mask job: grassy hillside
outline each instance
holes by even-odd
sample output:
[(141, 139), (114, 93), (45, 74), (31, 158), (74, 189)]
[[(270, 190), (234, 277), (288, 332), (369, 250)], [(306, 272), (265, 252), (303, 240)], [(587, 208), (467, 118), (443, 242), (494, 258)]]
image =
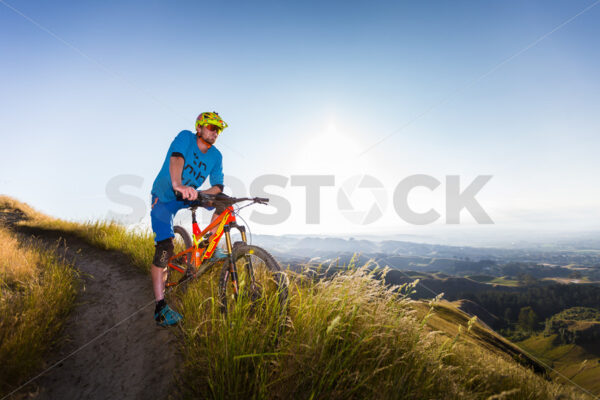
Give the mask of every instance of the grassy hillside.
[(42, 367), (44, 358), (50, 348), (55, 342), (75, 299), (77, 279), (73, 270), (62, 260), (58, 258), (50, 251), (40, 248), (33, 244), (20, 242), (15, 235), (4, 226), (5, 204), (0, 200), (0, 275), (0, 395), (5, 395), (26, 381), (38, 370)]
[(135, 266), (149, 272), (154, 249), (153, 235), (151, 233), (130, 231), (115, 222), (107, 221), (92, 221), (81, 223), (66, 221), (48, 216), (38, 212), (28, 205), (7, 196), (0, 195), (0, 209), (11, 210), (9, 219), (13, 222), (17, 222), (23, 226), (74, 235), (101, 249), (110, 250), (116, 250), (128, 255)]
[(492, 330), (478, 319), (474, 319), (464, 312), (472, 311), (470, 302), (460, 301), (449, 302), (441, 300), (432, 305), (421, 302), (414, 302), (413, 306), (418, 312), (418, 316), (425, 316), (433, 305), (433, 313), (427, 318), (427, 325), (431, 328), (448, 337), (455, 337), (460, 334), (461, 327), (472, 325), (468, 335), (463, 335), (462, 340), (466, 343), (474, 344), (484, 348), (493, 353), (501, 357), (509, 356), (522, 365), (542, 374), (546, 373), (545, 367), (527, 354), (523, 352), (520, 348)]
[(552, 383), (512, 360), (522, 352), (452, 306), (433, 303), (433, 310), (424, 303), (416, 303), (376, 280), (366, 267), (352, 268), (329, 279), (310, 283), (299, 277), (293, 277), (289, 316), (285, 331), (278, 332), (278, 322), (270, 308), (254, 310), (247, 304), (239, 304), (236, 312), (227, 320), (221, 319), (217, 306), (210, 296), (216, 289), (208, 282), (197, 285), (183, 295), (180, 306), (187, 318), (184, 327), (186, 366), (182, 380), (183, 396), (191, 398), (209, 394), (211, 398), (410, 398), (478, 399), (487, 397), (546, 399), (562, 394), (571, 398), (586, 398), (570, 388)]
[[(185, 316), (185, 322), (179, 327), (180, 341), (172, 351), (180, 351), (184, 356), (178, 395), (185, 398), (330, 398), (501, 399), (591, 398), (570, 387), (550, 382), (512, 359), (522, 357), (518, 349), (459, 310), (457, 306), (441, 302), (425, 303), (411, 301), (406, 294), (415, 286), (389, 287), (365, 266), (351, 266), (328, 279), (312, 280), (291, 272), (290, 300), (284, 330), (270, 299), (259, 306), (240, 303), (225, 321), (215, 300), (216, 280), (214, 274), (193, 284), (179, 299), (177, 306)], [(115, 224), (105, 223), (78, 224), (36, 217), (22, 209), (26, 224), (37, 229), (65, 230), (103, 248), (119, 250), (129, 255), (137, 266), (149, 266), (152, 255), (152, 239), (147, 235), (136, 235)]]
[(558, 381), (563, 382), (570, 380), (586, 388), (597, 395), (600, 395), (600, 343), (596, 342), (583, 345), (571, 344), (561, 344), (556, 335), (546, 336), (539, 334), (517, 344), (521, 347), (542, 360), (557, 371), (550, 374)]
[(588, 307), (572, 307), (552, 316), (552, 317), (546, 320), (544, 332), (545, 335), (557, 334), (562, 344), (576, 343), (582, 345), (597, 342), (600, 338), (600, 310)]

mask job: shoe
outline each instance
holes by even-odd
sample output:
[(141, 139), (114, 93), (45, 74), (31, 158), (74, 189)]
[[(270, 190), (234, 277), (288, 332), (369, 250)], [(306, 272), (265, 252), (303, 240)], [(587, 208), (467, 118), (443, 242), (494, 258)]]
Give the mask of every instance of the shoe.
[(227, 258), (228, 256), (229, 255), (224, 252), (223, 252), (218, 246), (213, 253), (210, 260), (215, 261)]
[(183, 319), (182, 315), (177, 312), (173, 310), (166, 304), (160, 311), (156, 313), (154, 317), (157, 324), (163, 327), (172, 326), (177, 324)]

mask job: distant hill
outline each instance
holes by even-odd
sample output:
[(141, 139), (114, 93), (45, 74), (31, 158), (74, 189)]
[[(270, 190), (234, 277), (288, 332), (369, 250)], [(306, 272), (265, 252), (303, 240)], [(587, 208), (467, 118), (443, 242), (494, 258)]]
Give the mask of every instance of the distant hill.
[(543, 362), (554, 369), (550, 375), (558, 381), (567, 383), (567, 378), (571, 381), (589, 390), (597, 396), (600, 395), (600, 341), (580, 345), (578, 344), (562, 344), (556, 334), (546, 336), (539, 334), (516, 344)]
[(451, 277), (440, 278), (434, 275), (429, 274), (425, 276), (421, 273), (420, 275), (411, 271), (400, 271), (391, 269), (385, 276), (386, 283), (397, 285), (411, 282), (420, 277), (419, 282), (415, 288), (416, 292), (412, 298), (432, 298), (443, 292), (446, 299), (456, 300), (461, 293), (476, 293), (485, 292), (493, 290), (512, 291), (518, 291), (523, 289), (514, 287), (500, 286), (496, 286), (478, 282), (467, 278), (449, 276)]
[[(387, 278), (390, 283), (405, 283), (411, 278), (419, 277), (422, 281), (416, 288), (415, 298), (431, 298), (444, 291), (449, 300), (457, 300), (459, 294), (505, 289), (518, 291), (519, 286), (535, 284), (570, 283), (584, 284), (600, 282), (600, 251), (546, 251), (540, 250), (483, 248), (429, 244), (392, 240), (373, 241), (364, 239), (349, 239), (330, 237), (276, 236), (255, 235), (253, 239), (255, 243), (271, 249), (281, 262), (294, 270), (299, 270), (307, 265), (327, 267), (336, 267), (354, 262), (358, 266), (372, 261), (381, 267), (388, 266), (392, 269)], [(413, 270), (417, 274), (406, 274)]]
[(555, 334), (563, 344), (573, 343), (584, 345), (600, 341), (600, 310), (588, 307), (572, 307), (554, 315), (546, 321), (544, 333), (547, 336)]
[(274, 253), (286, 260), (300, 262), (318, 258), (324, 261), (337, 258), (348, 260), (356, 253), (367, 259), (374, 259), (381, 264), (396, 268), (412, 268), (420, 266), (428, 270), (453, 268), (475, 272), (485, 272), (487, 268), (492, 268), (495, 264), (517, 262), (542, 264), (549, 268), (554, 268), (553, 275), (558, 273), (558, 267), (564, 267), (561, 275), (568, 276), (572, 271), (568, 267), (578, 266), (585, 269), (599, 270), (598, 277), (600, 281), (600, 250), (581, 251), (576, 249), (566, 250), (552, 250), (541, 248), (525, 249), (483, 248), (464, 246), (452, 246), (392, 240), (373, 241), (362, 239), (346, 239), (333, 237), (253, 235), (253, 240), (255, 244), (274, 249)]

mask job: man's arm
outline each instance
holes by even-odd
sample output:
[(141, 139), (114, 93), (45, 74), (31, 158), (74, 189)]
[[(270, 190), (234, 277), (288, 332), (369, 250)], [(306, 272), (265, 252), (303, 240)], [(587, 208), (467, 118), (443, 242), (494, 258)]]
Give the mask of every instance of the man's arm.
[(203, 191), (201, 191), (201, 193), (208, 194), (218, 194), (222, 192), (222, 185), (215, 185), (208, 189)]
[(208, 194), (217, 194), (222, 193), (224, 188), (223, 183), (223, 177), (224, 179), (222, 168), (222, 158), (219, 152), (219, 157), (218, 162), (214, 165), (209, 174), (211, 187), (207, 190), (202, 192)]
[(188, 200), (197, 200), (197, 192), (194, 188), (187, 186), (182, 185), (181, 181), (182, 173), (185, 161), (183, 157), (175, 156), (171, 156), (169, 163), (169, 171), (172, 185), (173, 189), (182, 193), (183, 199)]

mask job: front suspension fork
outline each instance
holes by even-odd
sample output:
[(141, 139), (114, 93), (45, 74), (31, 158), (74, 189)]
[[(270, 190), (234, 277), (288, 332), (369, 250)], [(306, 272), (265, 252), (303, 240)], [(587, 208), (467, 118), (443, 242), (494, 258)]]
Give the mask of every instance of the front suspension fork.
[[(254, 271), (253, 270), (251, 257), (249, 255), (245, 255), (246, 261), (246, 266), (249, 277), (250, 277), (252, 286), (254, 287), (255, 283)], [(236, 227), (240, 232), (242, 240), (244, 244), (247, 244), (247, 240), (245, 226), (236, 226)]]
[(228, 256), (229, 268), (229, 274), (231, 278), (233, 287), (233, 291), (235, 299), (237, 299), (239, 290), (237, 269), (233, 257), (233, 250), (230, 231), (231, 227), (227, 224), (224, 228), (224, 231)]
[[(239, 292), (238, 276), (237, 271), (237, 267), (235, 263), (232, 244), (230, 230), (231, 232), (231, 226), (227, 224), (224, 228), (224, 232), (226, 241), (227, 250), (229, 258), (229, 270), (234, 290), (234, 295), (236, 299)], [(251, 257), (249, 255), (245, 255), (247, 272), (250, 279), (251, 288), (255, 288), (255, 278), (252, 263)], [(244, 226), (234, 225), (232, 223), (232, 226), (239, 230), (243, 243), (247, 245), (247, 238), (245, 228)]]

